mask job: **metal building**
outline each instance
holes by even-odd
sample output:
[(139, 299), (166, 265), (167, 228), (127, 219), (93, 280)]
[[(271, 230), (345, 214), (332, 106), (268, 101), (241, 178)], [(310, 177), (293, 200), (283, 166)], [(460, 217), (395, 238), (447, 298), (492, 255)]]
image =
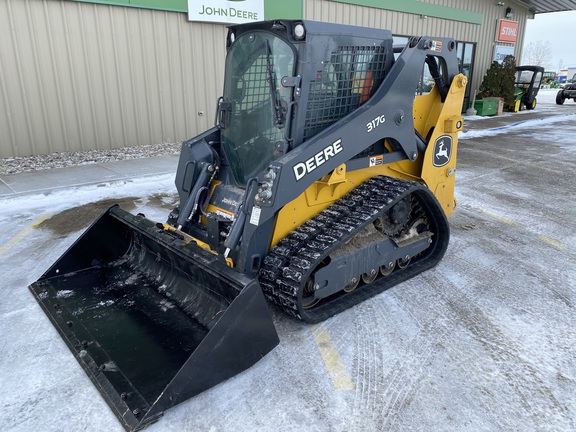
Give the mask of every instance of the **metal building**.
[[(221, 92), (224, 64), (226, 24), (211, 22), (189, 21), (188, 0), (0, 0), (0, 158), (181, 141), (212, 126), (216, 101)], [(526, 21), (537, 13), (576, 9), (575, 0), (402, 0), (291, 0), (285, 3), (274, 0), (246, 0), (232, 2), (235, 18), (250, 19), (300, 18), (390, 29), (400, 39), (414, 35), (445, 36), (457, 39), (462, 71), (470, 76), (469, 95), (478, 88), (486, 70), (498, 55), (513, 53), (518, 59), (522, 51)], [(190, 0), (200, 15), (192, 19), (222, 20), (225, 10), (214, 7), (214, 3), (225, 4), (227, 0), (216, 2)], [(503, 21), (511, 23), (514, 38), (498, 37)], [(241, 9), (249, 2), (259, 2), (261, 7), (258, 13)]]

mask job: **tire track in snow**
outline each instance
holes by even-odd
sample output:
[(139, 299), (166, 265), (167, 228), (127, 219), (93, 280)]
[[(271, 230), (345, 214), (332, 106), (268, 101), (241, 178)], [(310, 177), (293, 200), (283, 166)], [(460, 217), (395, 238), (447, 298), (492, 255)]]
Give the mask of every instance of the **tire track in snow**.
[[(417, 301), (416, 307), (422, 314), (418, 316), (421, 322), (417, 334), (408, 342), (407, 346), (403, 347), (404, 352), (392, 366), (383, 380), (386, 386), (382, 395), (383, 404), (377, 424), (377, 430), (393, 430), (397, 427), (397, 423), (404, 418), (404, 413), (413, 401), (423, 377), (427, 374), (428, 366), (436, 352), (437, 348), (447, 337), (452, 323), (439, 313), (443, 308), (434, 293), (427, 295), (431, 291), (418, 290), (418, 293), (406, 300), (410, 307)], [(419, 285), (419, 277), (414, 282)]]
[[(356, 378), (353, 409), (353, 413), (352, 417), (355, 419), (363, 418), (372, 420), (370, 423), (374, 423), (374, 415), (378, 412), (379, 404), (372, 387), (377, 388), (382, 378), (382, 355), (381, 348), (374, 342), (377, 337), (375, 329), (383, 327), (372, 321), (376, 315), (373, 309), (373, 302), (370, 301), (362, 307), (353, 323), (353, 327), (356, 340), (356, 346), (354, 354), (353, 367), (353, 376)], [(355, 430), (369, 429), (367, 424), (356, 424), (350, 429)]]
[[(458, 326), (468, 332), (497, 368), (497, 374), (484, 373), (482, 377), (487, 389), (500, 389), (498, 415), (491, 420), (499, 422), (503, 430), (517, 430), (523, 428), (518, 423), (519, 418), (526, 422), (524, 426), (526, 430), (537, 425), (544, 430), (559, 431), (573, 428), (568, 409), (556, 397), (536, 365), (523, 355), (522, 349), (516, 341), (505, 334), (492, 321), (477, 304), (487, 304), (482, 299), (472, 298), (455, 288), (454, 284), (440, 273), (436, 273), (434, 281), (427, 277), (428, 282), (442, 288), (437, 290), (439, 295), (454, 314)], [(474, 284), (473, 280), (484, 280), (484, 284), (497, 284), (500, 277), (499, 272), (487, 272), (479, 265), (472, 265), (469, 271), (470, 284), (459, 282), (457, 286), (470, 286)], [(510, 410), (515, 416), (506, 416)], [(521, 415), (516, 411), (522, 410)]]
[[(398, 359), (392, 364), (386, 364), (385, 351), (389, 348), (381, 342), (389, 337), (380, 333), (394, 324), (384, 303), (377, 302), (378, 296), (375, 301), (366, 302), (365, 310), (358, 314), (354, 324), (356, 339), (356, 353), (354, 357), (353, 375), (356, 379), (356, 392), (354, 397), (352, 418), (358, 419), (351, 429), (359, 431), (370, 430), (390, 430), (404, 411), (412, 402), (422, 375), (426, 373), (426, 365), (434, 354), (435, 346), (444, 339), (449, 329), (438, 315), (438, 308), (433, 299), (427, 298), (422, 302), (422, 315), (417, 316), (422, 324), (416, 324), (420, 328), (415, 336), (405, 344), (401, 344), (399, 353), (395, 353), (393, 357)], [(380, 319), (385, 319), (387, 323), (379, 323)], [(405, 300), (410, 304), (414, 298)], [(394, 331), (395, 336), (401, 332)], [(395, 287), (396, 291), (403, 287)], [(369, 418), (370, 422), (365, 421)]]

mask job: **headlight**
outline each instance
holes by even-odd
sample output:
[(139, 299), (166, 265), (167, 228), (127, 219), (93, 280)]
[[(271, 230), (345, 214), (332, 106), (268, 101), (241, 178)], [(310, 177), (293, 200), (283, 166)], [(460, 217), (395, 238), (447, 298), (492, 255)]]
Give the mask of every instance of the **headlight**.
[(294, 26), (294, 35), (295, 39), (300, 40), (304, 39), (305, 35), (305, 29), (302, 23), (299, 23)]

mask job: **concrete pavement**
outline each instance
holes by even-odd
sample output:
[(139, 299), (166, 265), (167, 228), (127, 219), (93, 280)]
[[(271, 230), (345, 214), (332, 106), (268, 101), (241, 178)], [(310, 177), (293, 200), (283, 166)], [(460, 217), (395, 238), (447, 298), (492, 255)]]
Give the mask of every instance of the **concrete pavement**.
[(144, 177), (164, 174), (175, 173), (178, 161), (178, 156), (172, 155), (145, 158), (124, 160), (102, 163), (93, 163), (63, 168), (48, 169), (7, 175), (0, 175), (0, 198), (33, 193), (44, 193), (55, 190), (59, 190), (88, 185), (106, 184), (138, 177)]

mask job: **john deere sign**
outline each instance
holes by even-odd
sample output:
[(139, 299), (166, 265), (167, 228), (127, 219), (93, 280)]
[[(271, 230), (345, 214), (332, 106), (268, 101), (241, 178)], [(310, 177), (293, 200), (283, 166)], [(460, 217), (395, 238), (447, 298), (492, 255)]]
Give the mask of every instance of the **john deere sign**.
[(222, 23), (243, 23), (264, 20), (264, 0), (188, 0), (189, 21), (198, 21)]

